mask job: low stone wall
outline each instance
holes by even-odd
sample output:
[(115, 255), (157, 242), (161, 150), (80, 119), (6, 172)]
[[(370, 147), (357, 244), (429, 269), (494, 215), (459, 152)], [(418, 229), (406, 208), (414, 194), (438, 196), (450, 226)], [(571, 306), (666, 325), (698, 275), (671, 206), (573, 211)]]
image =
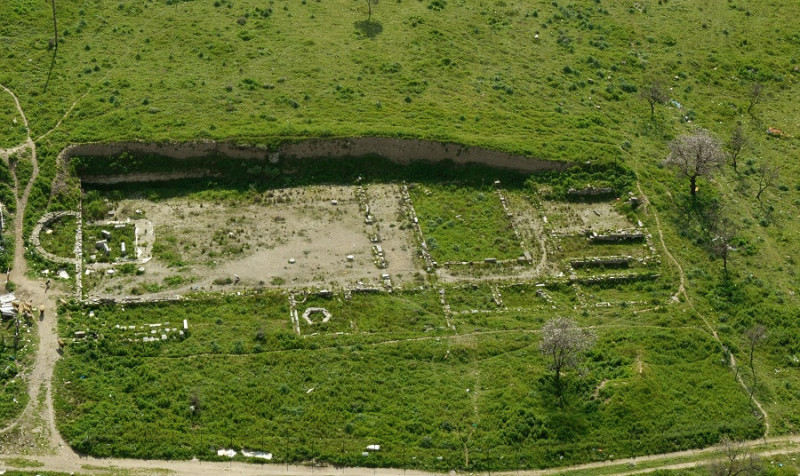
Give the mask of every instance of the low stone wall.
[(59, 156), (60, 162), (65, 165), (72, 156), (108, 156), (127, 152), (141, 154), (154, 154), (177, 159), (185, 159), (217, 155), (238, 159), (267, 159), (274, 162), (280, 159), (306, 159), (336, 157), (356, 157), (370, 155), (379, 155), (399, 164), (406, 164), (418, 160), (435, 162), (450, 160), (458, 164), (475, 163), (527, 173), (566, 169), (573, 164), (543, 160), (477, 147), (415, 139), (406, 139), (379, 137), (357, 137), (359, 138), (315, 139), (283, 143), (275, 150), (265, 146), (253, 146), (211, 141), (174, 143), (127, 142), (119, 143), (87, 143), (71, 145), (65, 148)]
[(42, 216), (34, 227), (30, 237), (31, 244), (36, 250), (41, 255), (48, 260), (60, 264), (68, 264), (75, 265), (81, 250), (81, 245), (79, 232), (76, 232), (76, 242), (74, 250), (75, 257), (68, 258), (55, 255), (45, 250), (41, 245), (40, 240), (40, 236), (42, 229), (51, 223), (63, 217), (70, 216), (80, 217), (78, 212), (70, 211), (61, 211), (57, 212), (49, 212)]

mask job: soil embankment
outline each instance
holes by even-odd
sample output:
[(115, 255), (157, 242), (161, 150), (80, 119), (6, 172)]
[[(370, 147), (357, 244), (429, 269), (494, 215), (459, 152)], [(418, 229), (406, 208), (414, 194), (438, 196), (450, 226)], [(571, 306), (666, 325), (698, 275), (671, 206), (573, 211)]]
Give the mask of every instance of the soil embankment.
[(153, 154), (178, 159), (185, 159), (218, 155), (235, 159), (276, 160), (308, 159), (338, 157), (358, 157), (376, 154), (397, 163), (406, 164), (416, 160), (436, 162), (450, 160), (458, 164), (474, 163), (529, 173), (553, 170), (564, 170), (573, 164), (544, 160), (477, 147), (415, 139), (407, 139), (376, 137), (334, 139), (313, 139), (281, 144), (276, 150), (265, 146), (250, 146), (221, 142), (150, 143), (144, 142), (100, 143), (88, 143), (72, 145), (63, 150), (60, 156), (63, 164), (73, 156), (109, 156), (127, 152), (141, 154)]

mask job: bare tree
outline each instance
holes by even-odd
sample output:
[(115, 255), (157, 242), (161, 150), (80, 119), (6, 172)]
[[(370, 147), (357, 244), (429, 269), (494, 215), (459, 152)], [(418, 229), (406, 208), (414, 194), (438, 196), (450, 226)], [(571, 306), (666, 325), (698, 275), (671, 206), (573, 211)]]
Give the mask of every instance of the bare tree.
[(751, 370), (753, 382), (750, 391), (750, 398), (752, 401), (757, 383), (756, 374), (754, 366), (754, 353), (757, 347), (767, 340), (767, 330), (765, 326), (759, 324), (745, 331), (745, 338), (747, 342), (749, 355), (749, 365)]
[(752, 453), (749, 449), (743, 442), (733, 440), (726, 436), (723, 436), (719, 443), (722, 448), (722, 455), (720, 459), (712, 463), (710, 470), (712, 476), (736, 476), (755, 475), (760, 474), (763, 469), (763, 465), (758, 455)]
[(759, 103), (763, 97), (764, 88), (761, 83), (756, 82), (751, 85), (749, 92), (749, 106), (747, 110), (748, 113), (751, 113), (752, 109)]
[(52, 44), (53, 49), (57, 50), (58, 46), (58, 31), (57, 24), (56, 7), (55, 0), (51, 0), (52, 12), (53, 17), (54, 37)]
[(769, 188), (774, 187), (780, 176), (780, 166), (770, 161), (766, 160), (758, 167), (758, 189), (756, 196), (760, 206), (760, 210), (763, 210), (762, 193)]
[(50, 78), (55, 64), (57, 54), (58, 44), (58, 31), (57, 24), (56, 5), (55, 0), (51, 0), (52, 12), (53, 18), (54, 38), (50, 40), (49, 45), (53, 50), (53, 54), (48, 74), (44, 88), (44, 92), (46, 92), (49, 85)]
[(366, 0), (366, 1), (368, 5), (368, 22), (371, 21), (371, 17), (372, 9), (373, 4), (377, 4), (378, 2), (378, 0)]
[(651, 110), (651, 120), (654, 120), (654, 106), (657, 104), (663, 104), (668, 100), (668, 96), (665, 91), (661, 83), (656, 80), (640, 90), (640, 97), (646, 101), (649, 105)]
[(726, 277), (729, 269), (727, 267), (729, 254), (733, 249), (731, 244), (736, 235), (737, 229), (735, 224), (721, 207), (717, 207), (709, 218), (711, 239), (711, 252), (716, 256), (723, 260), (723, 267)]
[(540, 344), (540, 350), (545, 357), (552, 360), (548, 366), (553, 372), (553, 382), (559, 404), (563, 406), (563, 393), (561, 377), (562, 371), (568, 368), (578, 369), (583, 354), (594, 345), (596, 338), (595, 334), (589, 330), (585, 330), (578, 327), (575, 321), (567, 318), (559, 317), (547, 321), (542, 329), (542, 340)]
[(693, 134), (680, 136), (669, 144), (671, 152), (665, 161), (666, 165), (677, 167), (682, 175), (689, 177), (690, 181), (690, 192), (693, 198), (696, 196), (696, 181), (699, 176), (710, 175), (724, 164), (725, 157), (719, 141), (703, 128)]
[(736, 127), (732, 131), (730, 139), (727, 145), (732, 161), (732, 165), (735, 171), (737, 171), (737, 159), (740, 153), (747, 145), (748, 141), (741, 123), (738, 123)]

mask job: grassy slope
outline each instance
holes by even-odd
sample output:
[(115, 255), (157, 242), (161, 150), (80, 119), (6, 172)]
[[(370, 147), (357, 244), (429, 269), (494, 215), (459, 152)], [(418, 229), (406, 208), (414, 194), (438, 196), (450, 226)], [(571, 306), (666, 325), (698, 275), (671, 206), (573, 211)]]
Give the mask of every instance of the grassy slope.
[[(231, 297), (223, 300), (129, 306), (124, 314), (111, 307), (96, 307), (94, 317), (77, 308), (61, 324), (62, 337), (68, 340), (77, 329), (103, 334), (101, 340), (71, 343), (56, 369), (58, 424), (68, 442), (91, 454), (170, 458), (215, 457), (207, 445), (260, 448), (272, 451), (280, 462), (317, 458), (336, 463), (420, 467), (432, 469), (511, 469), (515, 467), (543, 467), (706, 445), (716, 440), (721, 432), (752, 438), (761, 432), (760, 423), (749, 414), (749, 403), (728, 373), (720, 349), (707, 333), (693, 326), (667, 329), (663, 313), (633, 314), (618, 310), (608, 317), (586, 311), (580, 323), (597, 325), (599, 340), (588, 361), (584, 379), (569, 377), (568, 406), (564, 409), (555, 406), (536, 333), (518, 329), (510, 332), (457, 335), (448, 330), (425, 332), (427, 316), (411, 308), (412, 319), (374, 319), (374, 315), (390, 315), (410, 295), (357, 297), (350, 303), (328, 303), (336, 321), (354, 321), (364, 334), (297, 336), (289, 330), (287, 296), (266, 293), (253, 297)], [(115, 327), (165, 322), (180, 328), (183, 317), (189, 320), (189, 337), (172, 337), (158, 343), (144, 343), (130, 331)], [(368, 444), (381, 444), (384, 450), (363, 460), (361, 453)], [(553, 311), (546, 309), (532, 312), (528, 319), (539, 323)], [(416, 297), (436, 307), (434, 291)], [(200, 412), (194, 415), (187, 407), (200, 401)], [(623, 327), (616, 324), (625, 314), (632, 321)], [(405, 342), (394, 340), (399, 336), (415, 337)], [(466, 323), (457, 322), (468, 333)]]
[[(782, 8), (754, 7), (752, 15), (730, 9), (725, 2), (714, 2), (701, 11), (691, 2), (675, 1), (631, 13), (626, 6), (582, 1), (558, 7), (546, 2), (501, 2), (490, 5), (450, 1), (442, 11), (430, 10), (426, 2), (383, 3), (373, 16), (383, 30), (371, 40), (356, 34), (356, 23), (364, 20), (363, 5), (349, 0), (320, 2), (274, 2), (271, 17), (264, 19), (254, 10), (264, 2), (242, 1), (219, 7), (197, 1), (165, 5), (164, 1), (59, 5), (63, 41), (48, 93), (42, 93), (51, 57), (45, 45), (51, 34), (46, 7), (31, 3), (25, 14), (16, 14), (12, 5), (4, 7), (10, 19), (4, 27), (2, 80), (20, 93), (35, 132), (45, 132), (83, 92), (90, 91), (64, 126), (70, 141), (133, 138), (178, 139), (248, 137), (255, 139), (265, 135), (341, 135), (370, 133), (433, 136), (527, 151), (540, 156), (567, 158), (594, 155), (593, 145), (607, 146), (610, 154), (637, 127), (631, 109), (644, 118), (647, 106), (619, 88), (623, 82), (639, 84), (644, 75), (671, 81), (677, 75), (673, 97), (693, 110), (704, 124), (732, 115), (727, 103), (742, 103), (750, 76), (768, 80), (781, 76), (772, 93), (781, 96), (792, 80), (790, 60), (796, 46), (787, 40), (795, 6), (788, 1)], [(774, 40), (753, 34), (785, 23), (786, 33), (774, 33)], [(754, 64), (760, 72), (745, 73)]]
[(24, 125), (22, 119), (17, 110), (11, 96), (4, 92), (0, 99), (0, 148), (16, 146), (24, 141), (26, 136)]
[[(243, 26), (236, 19), (253, 12), (257, 2), (235, 1), (231, 7), (196, 1), (167, 5), (162, 1), (58, 5), (64, 39), (48, 93), (42, 92), (50, 60), (46, 47), (50, 32), (47, 4), (21, 0), (1, 5), (0, 79), (19, 95), (37, 136), (50, 128), (75, 100), (81, 99), (69, 119), (39, 148), (47, 164), (67, 141), (130, 139), (194, 139), (198, 137), (266, 141), (269, 136), (379, 134), (435, 137), (528, 152), (536, 156), (574, 160), (615, 154), (635, 169), (662, 217), (667, 243), (684, 265), (698, 308), (719, 324), (723, 336), (739, 355), (740, 331), (761, 320), (774, 331), (767, 348), (757, 355), (764, 382), (760, 388), (777, 432), (796, 431), (800, 422), (800, 377), (791, 363), (800, 350), (796, 324), (798, 281), (793, 251), (800, 248), (795, 217), (798, 212), (798, 140), (767, 140), (762, 131), (770, 125), (797, 136), (800, 124), (793, 101), (798, 95), (796, 64), (798, 38), (794, 29), (800, 5), (789, 1), (751, 4), (716, 1), (699, 4), (686, 0), (641, 3), (647, 11), (631, 10), (628, 4), (581, 1), (556, 6), (548, 2), (448, 2), (443, 11), (429, 10), (427, 2), (383, 2), (374, 11), (383, 31), (372, 39), (358, 39), (355, 23), (364, 19), (363, 2), (328, 0), (317, 2), (274, 2), (269, 19), (247, 18)], [(712, 185), (702, 182), (702, 195), (716, 195), (732, 203), (742, 237), (753, 249), (749, 256), (739, 250), (732, 258), (732, 286), (720, 290), (720, 265), (693, 243), (678, 206), (686, 185), (658, 167), (667, 140), (698, 125), (724, 135), (738, 121), (742, 121), (752, 141), (741, 163), (775, 160), (782, 164), (782, 190), (765, 192), (773, 215), (764, 216), (753, 198), (753, 176), (744, 174), (745, 194), (736, 191), (740, 180), (729, 170)], [(658, 106), (653, 126), (646, 103), (620, 89), (623, 83), (641, 85), (650, 78), (665, 80), (685, 110)], [(753, 118), (745, 113), (748, 87), (757, 79), (768, 89)], [(245, 29), (254, 36), (247, 42), (239, 36)], [(679, 120), (683, 114), (694, 118), (690, 126)]]

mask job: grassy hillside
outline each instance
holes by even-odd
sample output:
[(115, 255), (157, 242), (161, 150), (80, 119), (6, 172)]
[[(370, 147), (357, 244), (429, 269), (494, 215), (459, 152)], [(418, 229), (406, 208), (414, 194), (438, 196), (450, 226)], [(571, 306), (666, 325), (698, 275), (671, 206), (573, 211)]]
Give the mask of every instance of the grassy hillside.
[[(517, 323), (503, 333), (502, 315), (455, 318), (461, 335), (442, 327), (444, 319), (436, 313), (438, 291), (355, 297), (350, 302), (320, 297), (306, 305), (324, 305), (334, 313), (333, 323), (350, 320), (367, 333), (352, 332), (348, 327), (323, 329), (301, 337), (290, 331), (287, 296), (268, 292), (247, 296), (128, 306), (123, 314), (111, 306), (65, 310), (60, 335), (69, 341), (75, 330), (101, 333), (101, 339), (71, 342), (56, 369), (57, 405), (61, 434), (78, 450), (100, 456), (214, 459), (217, 447), (256, 448), (272, 452), (278, 461), (301, 461), (314, 458), (336, 464), (474, 470), (546, 467), (709, 445), (723, 434), (752, 439), (762, 432), (761, 423), (750, 414), (748, 400), (729, 374), (720, 348), (681, 304), (672, 310), (683, 316), (668, 317), (666, 310), (636, 313), (622, 306), (603, 311), (593, 305), (581, 306), (580, 324), (597, 326), (599, 344), (590, 354), (583, 377), (570, 376), (567, 407), (556, 406), (535, 329), (554, 312), (548, 307), (506, 313)], [(158, 321), (157, 342), (141, 342)], [(381, 443), (382, 451), (363, 457), (365, 446)], [(187, 318), (189, 332), (179, 335), (168, 327), (179, 326)], [(571, 312), (554, 289), (550, 290), (560, 304), (559, 312)], [(413, 299), (421, 307), (403, 305)]]
[[(49, 202), (56, 154), (68, 143), (89, 141), (214, 139), (268, 144), (284, 138), (368, 135), (423, 137), (487, 146), (547, 159), (621, 163), (634, 170), (652, 205), (639, 215), (660, 243), (653, 211), (658, 213), (663, 239), (681, 268), (694, 309), (718, 331), (727, 349), (738, 358), (746, 384), (751, 382), (743, 331), (759, 323), (767, 326), (770, 338), (755, 352), (756, 396), (766, 407), (773, 435), (800, 431), (800, 286), (796, 254), (800, 247), (800, 165), (800, 120), (795, 101), (800, 95), (800, 36), (796, 28), (800, 5), (794, 1), (746, 2), (741, 0), (612, 2), (607, 0), (531, 1), (400, 0), (376, 3), (369, 22), (364, 0), (190, 0), (57, 1), (60, 42), (51, 72), (52, 15), (47, 2), (11, 0), (0, 6), (0, 82), (18, 94), (36, 138), (48, 132), (68, 112), (60, 126), (38, 142), (43, 175), (32, 193), (29, 211), (60, 206)], [(739, 159), (738, 173), (728, 166), (712, 180), (700, 179), (697, 203), (689, 200), (687, 182), (661, 166), (669, 140), (703, 126), (725, 141), (739, 122), (750, 140)], [(719, 203), (727, 209), (737, 229), (727, 275), (710, 253), (707, 213)], [(0, 98), (0, 147), (23, 139), (8, 98)], [(654, 81), (664, 84), (670, 102), (656, 105), (654, 115), (638, 92)], [(760, 167), (769, 162), (780, 166), (780, 177), (757, 199)], [(752, 85), (763, 85), (763, 93), (751, 107)], [(785, 138), (767, 137), (768, 126), (783, 130)], [(664, 255), (665, 266), (678, 275), (677, 267)]]
[(660, 79), (672, 88), (671, 94), (686, 110), (659, 109), (663, 133), (672, 134), (674, 121), (684, 114), (703, 126), (724, 128), (747, 103), (748, 83), (758, 80), (767, 86), (767, 99), (759, 110), (767, 124), (790, 129), (795, 126), (776, 105), (793, 96), (797, 73), (793, 70), (798, 41), (790, 20), (800, 13), (797, 4), (738, 6), (731, 2), (716, 1), (700, 5), (689, 1), (643, 2), (634, 6), (612, 2), (384, 2), (376, 7), (371, 23), (366, 23), (366, 4), (352, 0), (304, 1), (187, 1), (62, 2), (57, 6), (61, 37), (48, 89), (44, 92), (52, 53), (47, 44), (53, 33), (48, 5), (22, 0), (3, 5), (2, 82), (20, 94), (36, 133), (48, 131), (75, 100), (80, 100), (56, 140), (243, 138), (256, 140), (266, 135), (406, 135), (445, 138), (524, 151), (543, 157), (563, 158), (612, 156), (626, 140), (647, 128), (648, 105), (637, 99), (636, 89), (649, 79)]

